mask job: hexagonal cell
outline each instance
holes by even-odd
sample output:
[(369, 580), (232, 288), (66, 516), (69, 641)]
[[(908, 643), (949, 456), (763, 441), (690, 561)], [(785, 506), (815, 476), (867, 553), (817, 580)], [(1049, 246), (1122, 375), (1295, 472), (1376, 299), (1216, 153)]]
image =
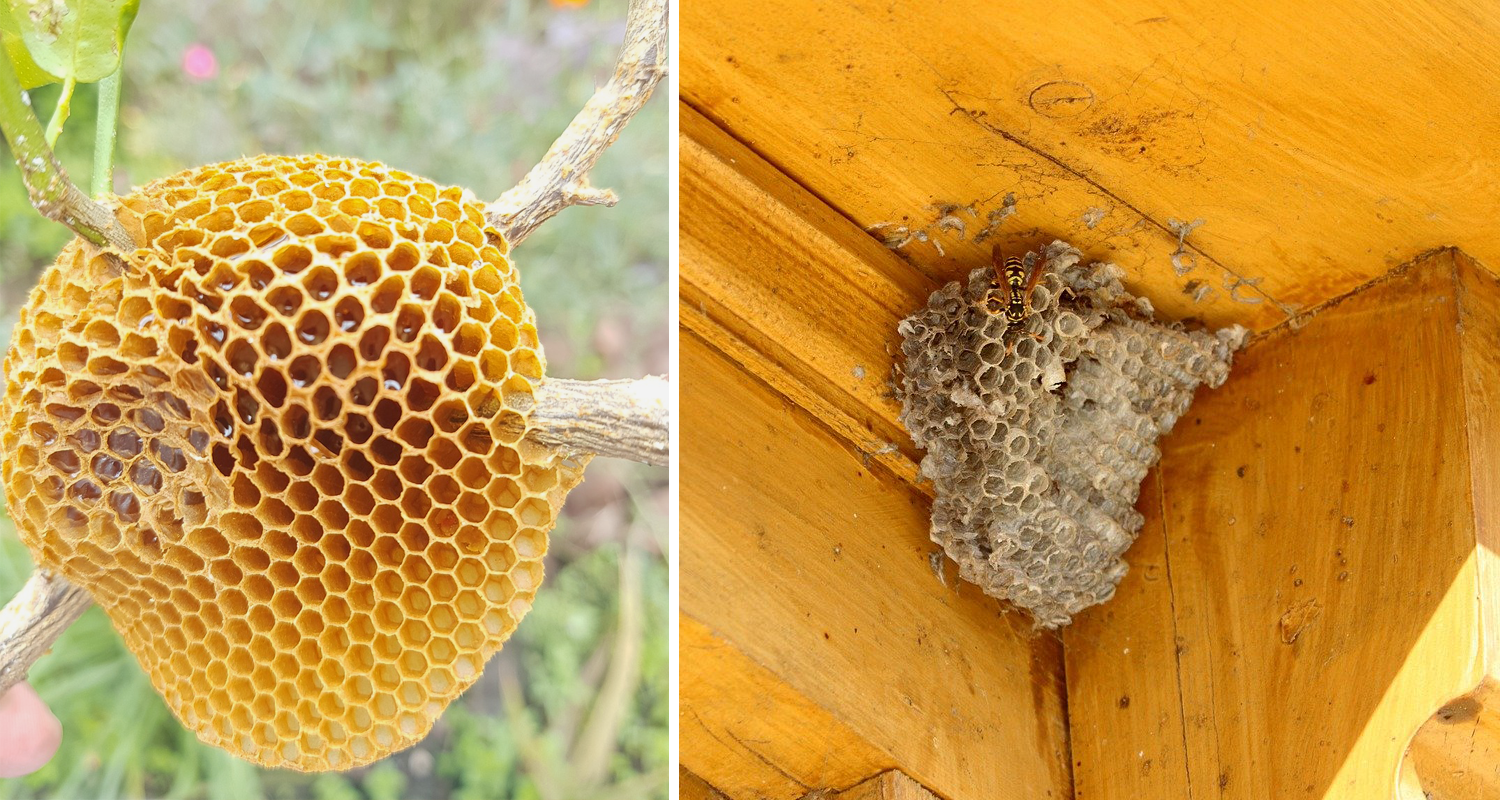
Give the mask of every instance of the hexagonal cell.
[(478, 558), (470, 557), (463, 557), (454, 568), (454, 574), (461, 586), (472, 588), (476, 588), (482, 585), (487, 574), (484, 564)]
[(515, 586), (507, 575), (500, 574), (490, 576), (483, 581), (483, 592), (487, 600), (493, 604), (502, 604), (515, 593)]
[(400, 573), (406, 581), (419, 584), (425, 583), (432, 574), (433, 570), (425, 557), (417, 553), (407, 555), (400, 568)]
[(452, 665), (458, 656), (457, 650), (451, 642), (443, 637), (431, 640), (427, 648), (427, 655), (433, 664), (443, 666)]
[(488, 570), (493, 573), (502, 575), (510, 570), (518, 560), (513, 548), (506, 541), (493, 541), (487, 547), (484, 557)]
[[(482, 207), (457, 190), (437, 188), (402, 173), (343, 159), (267, 158), (201, 168), (154, 185), (160, 194), (121, 208), (149, 207), (141, 226), (174, 281), (120, 286), (115, 320), (89, 319), (79, 331), (64, 329), (107, 271), (72, 248), (46, 276), (13, 342), (13, 368), (52, 394), (43, 408), (0, 395), (0, 448), (21, 529), (53, 534), (33, 547), (41, 563), (89, 584), (114, 618), (136, 621), (125, 639), (188, 726), (246, 759), (307, 769), (356, 766), (430, 726), (442, 706), (425, 687), (456, 693), (460, 680), (419, 649), (443, 638), (437, 654), (469, 678), (478, 661), (476, 632), (510, 631), (514, 620), (490, 608), (474, 623), (475, 602), (516, 603), (482, 573), (513, 568), (521, 548), (495, 547), (490, 535), (515, 536), (520, 521), (493, 513), (496, 499), (510, 500), (510, 485), (491, 488), (491, 474), (521, 475), (519, 455), (497, 440), (489, 418), (511, 413), (501, 405), (530, 392), (536, 336), (510, 264), (487, 238)], [(534, 491), (549, 490), (529, 473), (522, 483)], [(548, 520), (532, 525), (539, 550)]]
[(454, 601), (454, 607), (460, 619), (469, 622), (474, 622), (480, 620), (486, 606), (476, 591), (466, 589), (459, 592)]
[[(448, 604), (435, 605), (427, 621), (433, 631), (440, 634), (451, 633), (458, 621)], [(439, 602), (445, 603), (445, 600), (439, 599)], [(455, 587), (453, 597), (457, 594)], [(435, 591), (435, 597), (439, 594)], [(448, 600), (452, 599), (451, 595)]]
[(399, 636), (403, 644), (409, 648), (419, 648), (431, 639), (431, 632), (428, 626), (420, 620), (414, 619), (408, 619), (399, 626)]
[(455, 506), (456, 511), (465, 520), (471, 523), (482, 522), (489, 514), (490, 506), (486, 499), (478, 493), (469, 491), (462, 494)]
[(540, 562), (534, 561), (527, 561), (516, 565), (509, 574), (509, 578), (515, 586), (517, 591), (523, 593), (533, 591), (541, 584), (543, 568)]
[[(305, 637), (316, 637), (322, 632), (324, 625), (323, 616), (315, 609), (309, 608), (300, 613), (296, 620), (296, 629)], [(304, 641), (311, 641), (309, 638)]]

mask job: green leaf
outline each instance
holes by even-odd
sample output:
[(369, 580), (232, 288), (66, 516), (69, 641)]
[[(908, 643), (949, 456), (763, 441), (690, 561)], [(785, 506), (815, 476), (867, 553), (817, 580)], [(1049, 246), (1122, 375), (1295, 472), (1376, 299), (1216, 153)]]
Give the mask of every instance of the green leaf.
[(115, 71), (120, 62), (125, 37), (138, 11), (139, 0), (7, 0), (12, 18), (27, 51), (37, 67), (44, 72), (60, 78), (72, 78), (79, 83), (97, 82)]
[(37, 65), (27, 50), (21, 35), (21, 29), (8, 7), (0, 8), (0, 41), (11, 61), (23, 88), (28, 90), (52, 83), (62, 81), (60, 77), (50, 74)]

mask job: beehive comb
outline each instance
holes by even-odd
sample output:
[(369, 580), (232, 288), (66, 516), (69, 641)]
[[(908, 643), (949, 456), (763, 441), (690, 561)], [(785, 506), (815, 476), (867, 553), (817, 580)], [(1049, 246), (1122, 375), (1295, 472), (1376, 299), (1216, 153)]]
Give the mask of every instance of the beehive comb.
[(471, 684), (529, 608), (541, 577), (548, 530), (584, 465), (523, 438), (544, 363), (532, 311), (525, 305), (503, 236), (487, 226), (481, 205), (466, 194), (373, 163), (323, 157), (265, 157), (196, 168), (147, 186), (121, 200), (120, 217), (143, 245), (120, 262), (77, 240), (65, 248), (23, 307), (5, 363), (6, 389), (0, 404), (0, 457), (8, 507), (39, 564), (86, 588), (111, 619), (175, 714), (202, 739), (256, 763), (304, 770), (345, 769), (371, 761), (422, 739), (448, 703)]

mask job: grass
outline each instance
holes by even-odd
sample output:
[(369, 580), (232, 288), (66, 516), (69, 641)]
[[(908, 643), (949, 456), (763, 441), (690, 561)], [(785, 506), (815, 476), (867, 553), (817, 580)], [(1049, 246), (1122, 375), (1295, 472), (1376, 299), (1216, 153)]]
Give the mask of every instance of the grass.
[[(451, 707), (422, 744), (358, 771), (314, 776), (255, 767), (200, 743), (173, 718), (99, 610), (90, 610), (33, 670), (32, 682), (65, 724), (64, 748), (46, 768), (27, 778), (0, 781), (0, 798), (62, 797), (279, 798), (474, 798), (665, 797), (667, 782), (667, 603), (665, 470), (596, 461), (559, 522), (536, 607), (476, 685)], [(377, 160), (493, 199), (523, 175), (607, 75), (623, 30), (624, 0), (562, 10), (541, 2), (364, 2), (154, 0), (144, 4), (128, 44), (116, 191), (192, 166), (262, 152), (322, 152)], [(516, 253), (527, 301), (538, 313), (551, 374), (577, 378), (632, 377), (667, 368), (667, 101), (660, 97), (649, 104), (601, 161), (593, 182), (616, 189), (623, 201), (614, 209), (574, 208), (542, 226)], [(0, 165), (0, 331), (8, 331), (34, 277), (69, 236), (31, 211), (13, 164)], [(92, 87), (81, 87), (58, 149), (76, 184), (88, 185), (94, 102)], [(31, 571), (30, 559), (0, 516), (0, 599), (12, 594)], [(181, 69), (182, 54), (195, 43), (213, 50), (219, 70), (210, 80), (195, 81)], [(55, 89), (33, 92), (34, 107), (50, 109)]]

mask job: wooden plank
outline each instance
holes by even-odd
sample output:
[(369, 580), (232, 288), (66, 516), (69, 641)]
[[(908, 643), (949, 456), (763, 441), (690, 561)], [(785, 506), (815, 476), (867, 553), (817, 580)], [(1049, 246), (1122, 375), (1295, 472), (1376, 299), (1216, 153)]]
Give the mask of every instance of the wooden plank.
[[(1495, 681), (1496, 555), (1492, 545), (1500, 503), (1493, 479), (1500, 457), (1500, 282), (1461, 253), (1448, 250), (1319, 313), (1300, 329), (1259, 341), (1238, 358), (1235, 374), (1222, 390), (1204, 393), (1164, 445), (1161, 503), (1142, 502), (1148, 525), (1129, 556), (1133, 568), (1113, 602), (1085, 614), (1066, 635), (1070, 718), (1077, 797), (1177, 798), (1183, 796), (1476, 799), (1500, 795), (1500, 692)], [(1174, 768), (1132, 774), (1147, 758)], [(1162, 550), (1156, 537), (1162, 510), (1170, 534)], [(1133, 686), (1128, 706), (1114, 699)]]
[(1475, 690), (1444, 705), (1423, 727), (1413, 739), (1406, 762), (1421, 794), (1414, 794), (1412, 800), (1490, 800), (1500, 796), (1500, 683), (1487, 677)]
[(696, 335), (684, 331), (680, 348), (682, 451), (680, 596), (682, 613), (700, 622), (882, 752), (922, 784), (949, 799), (1071, 797), (1062, 699), (1060, 646), (1055, 638), (1033, 635), (1027, 620), (969, 586), (944, 586), (929, 569), (928, 502), (901, 482), (866, 468), (862, 459), (820, 423), (735, 366)]
[(918, 455), (898, 420), (899, 406), (888, 388), (890, 366), (899, 346), (897, 322), (922, 304), (935, 286), (842, 217), (689, 108), (681, 108), (680, 203), (684, 210), (680, 230), (682, 324), (726, 353), (792, 401), (810, 411), (873, 460), (914, 483)]
[(1480, 573), (1479, 596), (1483, 625), (1485, 666), (1491, 676), (1500, 676), (1500, 554), (1500, 483), (1494, 479), (1500, 472), (1500, 281), (1465, 254), (1455, 252), (1453, 256), (1457, 265), (1460, 298), (1461, 350), (1466, 408), (1466, 425), (1476, 532), (1479, 546), (1476, 553)]
[(721, 792), (684, 766), (679, 766), (679, 788), (677, 796), (680, 800), (725, 800), (726, 795)]
[(1220, 390), (1203, 393), (1164, 445), (1161, 472), (1190, 789), (1194, 796), (1367, 798), (1391, 796), (1402, 752), (1411, 734), (1435, 709), (1479, 680), (1476, 572), (1452, 256), (1444, 252), (1397, 278), (1379, 284), (1314, 317), (1301, 331), (1274, 336), (1237, 357), (1234, 377)]
[[(848, 0), (704, 0), (682, 7), (682, 92), (687, 101), (863, 227), (889, 221), (927, 229), (945, 250), (917, 242), (901, 250), (935, 280), (947, 280), (983, 261), (988, 243), (975, 245), (973, 233), (1014, 192), (1018, 214), (1002, 226), (1002, 242), (1021, 247), (1058, 235), (1127, 269), (1130, 285), (1170, 315), (1267, 327), (1283, 317), (1285, 307), (1309, 307), (1343, 294), (1433, 246), (1458, 244), (1489, 265), (1500, 265), (1500, 161), (1483, 157), (1500, 122), (1500, 105), (1488, 101), (1500, 76), (1500, 5), (1481, 1), (1342, 0), (1310, 6), (1286, 0), (1075, 0), (1045, 4), (1007, 4), (970, 0), (940, 4), (863, 3)], [(1170, 260), (1179, 243), (1169, 219), (1207, 221), (1188, 239), (1199, 268), (1178, 276)], [(958, 207), (968, 235), (935, 227), (945, 207)], [(1188, 293), (1200, 285), (1212, 291), (1202, 303)]]
[(1084, 611), (1064, 632), (1069, 720), (1076, 798), (1187, 798), (1189, 794), (1172, 599), (1162, 512), (1160, 483), (1154, 470), (1142, 484), (1139, 509), (1146, 519), (1142, 531), (1127, 555), (1130, 568), (1111, 601)]
[(891, 770), (875, 776), (847, 790), (830, 796), (839, 800), (939, 800), (939, 797), (899, 770)]
[(1477, 688), (1446, 703), (1414, 736), (1406, 757), (1406, 774), (1424, 794), (1412, 796), (1453, 800), (1478, 800), (1500, 796), (1500, 683), (1495, 676), (1500, 675), (1500, 630), (1500, 569), (1496, 549), (1500, 544), (1500, 491), (1493, 477), (1500, 468), (1500, 344), (1500, 282), (1462, 253), (1455, 253), (1460, 304), (1461, 350), (1471, 491), (1473, 495), (1478, 582), (1474, 590), (1483, 622), (1480, 629), (1481, 655), (1486, 676)]
[(896, 763), (834, 717), (691, 617), (683, 616), (679, 619), (680, 687), (680, 751), (682, 763), (731, 798), (798, 798), (819, 788), (851, 786), (870, 775), (892, 767)]

